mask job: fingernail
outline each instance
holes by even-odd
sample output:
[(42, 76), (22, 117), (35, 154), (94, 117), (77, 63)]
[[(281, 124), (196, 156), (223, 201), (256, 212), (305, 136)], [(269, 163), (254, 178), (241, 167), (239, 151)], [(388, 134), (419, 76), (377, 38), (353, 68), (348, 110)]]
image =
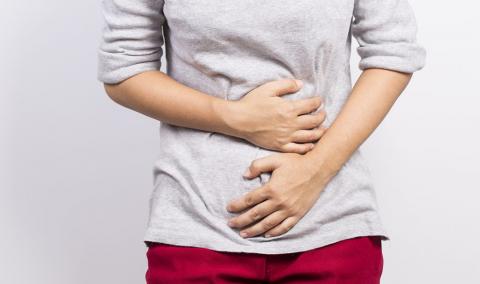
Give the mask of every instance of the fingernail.
[(247, 237), (248, 236), (247, 232), (242, 232), (239, 234), (243, 237)]
[(303, 82), (300, 80), (297, 79), (295, 80), (299, 88), (300, 86), (300, 88), (303, 87)]
[(269, 234), (265, 234), (264, 237), (267, 238), (271, 237), (271, 235)]
[(249, 177), (251, 173), (248, 167), (247, 170), (244, 172), (243, 177)]

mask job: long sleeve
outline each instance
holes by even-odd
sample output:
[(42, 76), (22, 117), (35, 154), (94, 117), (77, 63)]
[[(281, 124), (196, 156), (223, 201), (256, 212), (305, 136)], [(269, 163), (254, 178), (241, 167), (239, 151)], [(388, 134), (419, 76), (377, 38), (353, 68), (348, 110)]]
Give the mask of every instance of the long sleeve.
[(118, 83), (141, 72), (160, 69), (163, 52), (162, 48), (164, 43), (162, 32), (162, 26), (165, 21), (163, 10), (164, 0), (102, 0), (102, 10), (105, 22), (98, 52), (98, 70), (97, 77), (100, 81), (111, 84)]
[(407, 0), (355, 0), (354, 13), (353, 11), (354, 19), (352, 25), (352, 34), (356, 39), (359, 44), (357, 51), (361, 59), (358, 66), (362, 70), (369, 68), (381, 68), (408, 73), (412, 73), (424, 67), (426, 56), (426, 52), (424, 48), (416, 42), (417, 25), (413, 10)]

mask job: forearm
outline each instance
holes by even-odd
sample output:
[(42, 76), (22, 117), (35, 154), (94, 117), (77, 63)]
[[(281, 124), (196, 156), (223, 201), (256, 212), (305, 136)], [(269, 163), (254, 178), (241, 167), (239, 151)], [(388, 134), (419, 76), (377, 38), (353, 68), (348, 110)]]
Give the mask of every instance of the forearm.
[(132, 77), (118, 84), (113, 85), (105, 84), (105, 89), (110, 98), (114, 101), (123, 106), (160, 121), (179, 126), (197, 129), (206, 131), (217, 132), (233, 136), (239, 136), (238, 131), (225, 121), (228, 110), (228, 101), (222, 99), (199, 91), (184, 85), (171, 78), (166, 74), (160, 71), (147, 71)]
[(392, 71), (381, 69), (367, 69), (361, 75), (355, 84), (350, 95), (345, 104), (333, 123), (311, 151), (305, 154), (307, 158), (311, 160), (311, 164), (315, 171), (319, 172), (323, 179), (330, 180), (341, 168), (354, 152), (370, 135), (379, 125), (391, 108), (396, 100), (405, 88), (411, 78), (411, 74)]

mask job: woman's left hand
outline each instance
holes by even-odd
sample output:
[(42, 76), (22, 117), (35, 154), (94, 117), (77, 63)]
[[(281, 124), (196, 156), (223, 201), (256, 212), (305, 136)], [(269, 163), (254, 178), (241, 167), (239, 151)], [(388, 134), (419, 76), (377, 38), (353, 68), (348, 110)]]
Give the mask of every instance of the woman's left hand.
[(237, 228), (243, 228), (261, 219), (258, 223), (252, 225), (240, 232), (241, 237), (250, 237), (265, 233), (265, 237), (271, 237), (283, 234), (290, 230), (311, 208), (317, 200), (328, 182), (327, 174), (323, 174), (319, 165), (309, 158), (309, 156), (295, 153), (275, 153), (252, 162), (244, 177), (251, 179), (258, 176), (263, 172), (272, 172), (269, 181), (261, 186), (246, 193), (240, 198), (229, 203), (226, 209), (230, 212), (239, 212), (251, 208), (244, 213), (229, 220), (229, 226)]

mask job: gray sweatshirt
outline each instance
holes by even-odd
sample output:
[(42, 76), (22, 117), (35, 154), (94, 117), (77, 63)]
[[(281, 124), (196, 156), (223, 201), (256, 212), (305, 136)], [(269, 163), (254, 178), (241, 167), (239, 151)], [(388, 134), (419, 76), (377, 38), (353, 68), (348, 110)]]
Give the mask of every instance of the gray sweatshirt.
[[(167, 74), (179, 82), (213, 96), (228, 100), (237, 100), (256, 87), (270, 81), (285, 78), (303, 79), (304, 87), (296, 93), (281, 96), (292, 100), (317, 96), (323, 96), (327, 117), (323, 125), (330, 126), (351, 92), (350, 58), (352, 34), (359, 44), (357, 51), (361, 58), (359, 69), (381, 68), (410, 73), (421, 69), (425, 63), (426, 50), (416, 42), (416, 21), (408, 0), (241, 0), (103, 0), (105, 26), (99, 49), (98, 80), (107, 83), (117, 83), (141, 72), (160, 69), (161, 58), (165, 51)], [(253, 160), (275, 153), (241, 139), (222, 134), (181, 127), (159, 122), (159, 156), (153, 166), (154, 184), (150, 202), (150, 216), (144, 240), (176, 245), (200, 247), (223, 251), (271, 254), (295, 252), (313, 249), (356, 236), (381, 235), (385, 241), (390, 239), (379, 216), (375, 192), (369, 170), (359, 148), (324, 189), (316, 203), (291, 230), (280, 236), (265, 238), (261, 235), (248, 238), (241, 237), (238, 230), (227, 225), (228, 219), (239, 214), (227, 212), (226, 204), (267, 182), (272, 173), (264, 173), (255, 179), (247, 180), (241, 176)]]

